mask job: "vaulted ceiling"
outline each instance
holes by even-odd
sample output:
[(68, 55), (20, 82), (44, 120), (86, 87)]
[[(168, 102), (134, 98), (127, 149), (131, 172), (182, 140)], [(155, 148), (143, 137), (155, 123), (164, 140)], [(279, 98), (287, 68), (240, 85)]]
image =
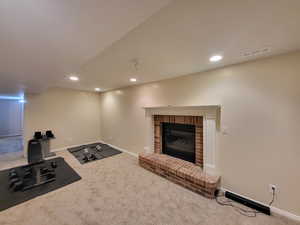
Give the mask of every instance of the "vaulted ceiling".
[[(300, 49), (300, 31), (299, 27), (300, 15), (300, 0), (249, 0), (245, 1), (233, 0), (222, 1), (216, 0), (112, 0), (108, 1), (102, 0), (54, 0), (50, 1), (32, 0), (23, 1), (4, 0), (0, 2), (0, 73), (1, 78), (0, 92), (8, 92), (23, 89), (29, 92), (38, 92), (52, 86), (66, 87), (93, 91), (96, 86), (105, 91), (131, 85), (129, 81), (131, 77), (137, 78), (137, 83), (142, 83), (160, 80), (207, 70), (223, 66), (287, 52)], [(209, 56), (219, 53), (225, 57), (221, 62), (213, 63), (209, 61)], [(68, 80), (69, 73), (77, 73), (81, 81), (75, 83)]]
[(110, 46), (148, 18), (170, 2), (170, 0), (74, 0), (28, 0), (24, 1), (12, 0), (0, 0), (0, 93), (11, 93), (23, 90), (30, 92), (39, 92), (50, 86), (54, 86), (61, 83), (69, 73), (74, 73), (78, 72), (81, 66)]

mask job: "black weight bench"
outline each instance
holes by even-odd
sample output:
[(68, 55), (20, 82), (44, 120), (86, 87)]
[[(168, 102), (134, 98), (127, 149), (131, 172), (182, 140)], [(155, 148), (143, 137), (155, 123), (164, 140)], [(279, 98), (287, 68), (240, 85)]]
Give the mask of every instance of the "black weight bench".
[(55, 168), (57, 167), (55, 161), (48, 165), (44, 163), (41, 144), (39, 140), (33, 139), (28, 142), (28, 150), (27, 154), (28, 160), (28, 165), (21, 167), (17, 169), (11, 169), (9, 172), (9, 188), (16, 192), (17, 191), (24, 191), (56, 180)]

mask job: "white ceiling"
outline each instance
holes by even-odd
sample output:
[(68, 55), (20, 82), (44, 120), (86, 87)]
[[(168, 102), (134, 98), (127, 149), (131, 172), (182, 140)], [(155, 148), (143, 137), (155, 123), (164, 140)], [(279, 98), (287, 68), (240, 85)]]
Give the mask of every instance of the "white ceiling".
[(170, 2), (170, 0), (50, 0), (28, 0), (24, 1), (14, 0), (0, 0), (0, 93), (12, 93), (20, 91), (24, 89), (29, 92), (38, 92), (61, 81), (69, 73), (78, 72), (81, 65), (102, 51), (159, 10)]
[[(92, 91), (96, 87), (108, 90), (131, 85), (128, 78), (136, 77), (139, 83), (149, 82), (202, 71), (222, 66), (300, 49), (300, 0), (249, 0), (245, 1), (233, 0), (222, 1), (218, 0), (179, 0), (171, 2), (167, 0), (116, 0), (104, 1), (54, 0), (50, 1), (32, 0), (23, 1), (3, 0), (0, 3), (0, 73), (1, 77), (0, 92), (6, 87), (10, 88), (23, 87), (30, 92), (36, 92), (50, 86), (59, 86)], [(224, 55), (224, 60), (219, 63), (210, 63), (208, 59), (212, 55), (217, 53)], [(67, 79), (65, 75), (72, 72), (78, 73), (81, 81), (75, 84)], [(252, 56), (244, 56), (245, 53), (269, 47), (269, 52)], [(137, 72), (131, 61), (136, 58), (140, 61)]]

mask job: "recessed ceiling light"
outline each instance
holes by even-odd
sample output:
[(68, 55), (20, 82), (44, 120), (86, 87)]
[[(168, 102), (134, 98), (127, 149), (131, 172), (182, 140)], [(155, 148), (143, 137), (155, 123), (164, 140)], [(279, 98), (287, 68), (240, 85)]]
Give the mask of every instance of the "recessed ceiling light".
[(101, 88), (95, 88), (95, 91), (100, 92), (101, 90)]
[(212, 55), (214, 56), (210, 57), (210, 61), (212, 62), (216, 62), (222, 60), (223, 58), (223, 56), (219, 55)]
[(76, 76), (71, 76), (68, 78), (72, 81), (78, 81), (80, 79)]
[(130, 82), (136, 82), (138, 80), (135, 78), (130, 78)]

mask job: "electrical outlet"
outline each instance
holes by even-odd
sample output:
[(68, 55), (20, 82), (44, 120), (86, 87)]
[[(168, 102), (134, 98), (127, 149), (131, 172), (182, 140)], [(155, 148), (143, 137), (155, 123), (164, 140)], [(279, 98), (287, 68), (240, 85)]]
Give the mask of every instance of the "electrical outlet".
[(222, 129), (222, 133), (224, 136), (228, 135), (228, 127), (227, 126), (223, 126)]
[(144, 148), (145, 153), (149, 153), (150, 151), (150, 147), (146, 146)]
[(277, 188), (276, 185), (272, 184), (269, 184), (269, 190), (272, 194), (274, 190), (275, 194), (277, 192)]

